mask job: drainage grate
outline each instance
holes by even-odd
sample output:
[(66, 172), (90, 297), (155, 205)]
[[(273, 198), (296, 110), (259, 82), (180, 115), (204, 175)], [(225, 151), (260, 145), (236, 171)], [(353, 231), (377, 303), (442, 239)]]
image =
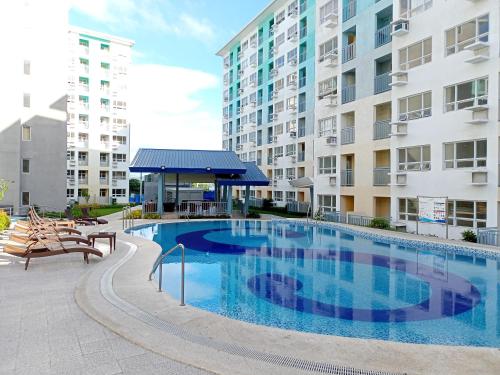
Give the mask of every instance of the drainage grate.
[(135, 254), (137, 247), (131, 243), (120, 241), (129, 246), (129, 252), (121, 259), (106, 271), (101, 279), (100, 286), (101, 293), (105, 299), (113, 305), (127, 314), (159, 330), (190, 342), (233, 355), (256, 360), (274, 365), (325, 374), (344, 375), (405, 375), (402, 373), (397, 373), (381, 371), (360, 369), (328, 363), (319, 362), (263, 352), (237, 345), (218, 341), (202, 336), (193, 333), (174, 324), (162, 320), (149, 313), (144, 311), (120, 298), (115, 293), (112, 286), (112, 280), (115, 272)]

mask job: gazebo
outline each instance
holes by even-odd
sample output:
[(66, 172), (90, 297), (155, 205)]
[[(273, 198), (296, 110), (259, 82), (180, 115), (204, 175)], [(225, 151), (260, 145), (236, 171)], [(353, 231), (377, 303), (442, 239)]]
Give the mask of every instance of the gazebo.
[(164, 211), (163, 204), (165, 196), (165, 183), (175, 185), (175, 206), (178, 211), (182, 202), (179, 201), (179, 188), (181, 183), (213, 183), (215, 187), (215, 203), (225, 202), (226, 213), (232, 215), (232, 186), (245, 187), (245, 195), (244, 214), (248, 213), (251, 186), (268, 186), (270, 182), (254, 162), (242, 162), (234, 151), (192, 150), (160, 149), (144, 149), (140, 148), (128, 169), (133, 173), (146, 173), (158, 175), (157, 213), (162, 215)]

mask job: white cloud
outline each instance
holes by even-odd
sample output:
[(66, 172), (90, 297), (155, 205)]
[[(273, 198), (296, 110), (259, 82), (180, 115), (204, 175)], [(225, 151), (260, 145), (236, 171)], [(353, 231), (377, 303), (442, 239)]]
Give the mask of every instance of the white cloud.
[(199, 19), (187, 13), (182, 13), (178, 18), (177, 15), (181, 12), (175, 6), (175, 4), (167, 0), (70, 0), (72, 9), (88, 16), (99, 22), (105, 23), (113, 29), (118, 28), (135, 29), (139, 27), (163, 32), (180, 36), (190, 36), (205, 43), (212, 41), (215, 37), (215, 30), (208, 20), (204, 19)]
[(205, 91), (212, 90), (218, 91), (218, 79), (213, 75), (200, 71), (170, 66), (149, 64), (147, 65), (132, 65), (130, 73), (129, 93), (131, 130), (131, 154), (133, 157), (139, 147), (173, 148), (210, 149), (221, 149), (221, 129), (218, 111), (214, 112), (206, 109), (201, 98)]

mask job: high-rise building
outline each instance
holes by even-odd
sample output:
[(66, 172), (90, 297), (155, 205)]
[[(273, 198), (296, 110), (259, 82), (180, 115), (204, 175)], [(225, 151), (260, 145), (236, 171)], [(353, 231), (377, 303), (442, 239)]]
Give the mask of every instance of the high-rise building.
[[(311, 200), (310, 189), (293, 187), (301, 176), (313, 182), (313, 210), (336, 211), (370, 217), (383, 217), (405, 224), (410, 231), (416, 230), (417, 197), (448, 197), (449, 236), (457, 238), (465, 230), (498, 225), (499, 213), (499, 65), (500, 5), (497, 0), (368, 0), (274, 0), (218, 53), (224, 60), (223, 125), (223, 148), (235, 150), (242, 160), (255, 161), (272, 181), (272, 187), (252, 191), (252, 198), (271, 198), (279, 205), (288, 204), (290, 209), (305, 209)], [(444, 226), (421, 223), (419, 232), (444, 236)], [(244, 191), (236, 190), (235, 195), (242, 198)]]
[(65, 1), (42, 2), (33, 0), (10, 2), (5, 11), (0, 12), (0, 30), (2, 45), (2, 58), (0, 62), (0, 178), (8, 182), (8, 190), (0, 205), (13, 208), (16, 214), (30, 205), (35, 205), (51, 210), (62, 210), (65, 206), (66, 139), (67, 33), (67, 19), (68, 9)]
[(66, 196), (68, 201), (73, 201), (105, 204), (114, 202), (127, 204), (129, 195), (128, 176), (128, 168), (130, 148), (130, 126), (127, 107), (128, 101), (128, 71), (130, 66), (132, 41), (89, 30), (71, 27), (69, 35), (68, 111), (67, 156), (67, 187)]

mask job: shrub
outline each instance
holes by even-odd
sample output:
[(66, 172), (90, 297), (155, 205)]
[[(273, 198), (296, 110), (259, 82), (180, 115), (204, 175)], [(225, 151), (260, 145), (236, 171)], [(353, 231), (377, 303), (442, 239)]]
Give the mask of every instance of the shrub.
[(0, 230), (4, 230), (9, 228), (10, 226), (10, 219), (6, 212), (0, 210)]
[(387, 219), (383, 218), (375, 218), (371, 220), (369, 227), (373, 228), (382, 229), (390, 229), (390, 223)]
[(161, 219), (161, 216), (159, 214), (155, 213), (149, 213), (151, 214), (146, 214), (144, 215), (144, 219), (153, 220)]
[(262, 209), (267, 210), (274, 208), (273, 204), (273, 200), (271, 199), (263, 199), (262, 204)]
[(249, 212), (246, 216), (246, 218), (251, 219), (257, 219), (261, 218), (261, 215), (259, 213), (253, 212)]
[(127, 219), (141, 219), (142, 217), (142, 210), (135, 210), (130, 213), (132, 214), (127, 215)]
[(477, 243), (477, 236), (475, 232), (471, 230), (464, 230), (466, 231), (462, 232), (462, 240), (468, 242)]

